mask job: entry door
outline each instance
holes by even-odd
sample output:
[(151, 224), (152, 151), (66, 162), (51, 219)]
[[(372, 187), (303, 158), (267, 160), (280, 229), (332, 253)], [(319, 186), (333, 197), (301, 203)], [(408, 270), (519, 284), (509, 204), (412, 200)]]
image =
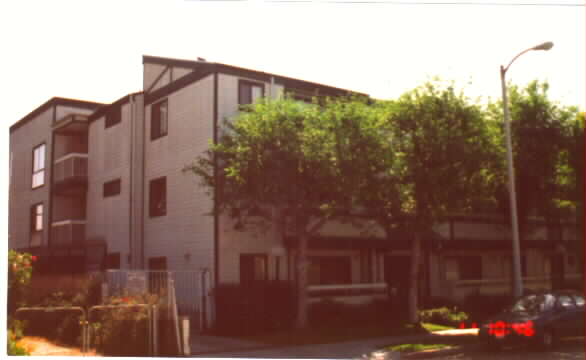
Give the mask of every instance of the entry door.
[(409, 276), (411, 267), (411, 260), (410, 256), (386, 256), (384, 262), (385, 281), (390, 290), (395, 287), (396, 293), (395, 303), (398, 311), (405, 311), (408, 307)]
[(564, 276), (565, 268), (564, 270), (565, 261), (563, 254), (556, 254), (551, 256), (551, 267), (552, 285), (552, 289), (556, 290), (557, 289), (564, 289)]
[(166, 294), (167, 286), (167, 264), (166, 257), (154, 257), (148, 259), (149, 275), (149, 289), (151, 294), (155, 294), (162, 295)]

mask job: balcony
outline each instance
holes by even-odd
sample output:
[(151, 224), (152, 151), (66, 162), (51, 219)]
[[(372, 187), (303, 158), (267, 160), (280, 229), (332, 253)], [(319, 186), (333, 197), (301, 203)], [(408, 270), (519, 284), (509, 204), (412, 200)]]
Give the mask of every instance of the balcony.
[(58, 120), (54, 122), (53, 127), (55, 133), (68, 134), (80, 134), (87, 133), (88, 125), (89, 124), (87, 115), (79, 114), (69, 114)]
[(87, 161), (88, 155), (81, 153), (71, 153), (62, 157), (55, 161), (53, 169), (53, 187), (56, 193), (62, 195), (74, 195), (84, 193), (87, 187), (87, 176), (88, 172)]
[(84, 246), (86, 221), (84, 220), (75, 220), (72, 219), (54, 222), (51, 227), (51, 233), (50, 246), (54, 248), (65, 247), (79, 247)]

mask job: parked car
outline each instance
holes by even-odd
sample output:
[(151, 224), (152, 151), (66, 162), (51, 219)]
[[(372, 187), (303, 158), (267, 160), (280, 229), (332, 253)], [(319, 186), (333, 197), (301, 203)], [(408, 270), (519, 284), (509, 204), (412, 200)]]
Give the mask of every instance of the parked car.
[(584, 311), (585, 300), (584, 295), (574, 291), (548, 291), (524, 296), (518, 299), (500, 313), (483, 323), (479, 330), (479, 339), (493, 348), (499, 348), (503, 346), (518, 343), (532, 343), (546, 350), (550, 349), (555, 346), (560, 337), (584, 335), (585, 324)]

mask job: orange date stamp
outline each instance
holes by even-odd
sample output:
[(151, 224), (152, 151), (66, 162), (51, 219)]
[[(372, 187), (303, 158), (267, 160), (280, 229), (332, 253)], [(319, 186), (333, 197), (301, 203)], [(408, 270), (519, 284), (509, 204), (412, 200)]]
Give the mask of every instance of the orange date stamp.
[[(533, 324), (534, 323), (530, 320), (524, 322), (510, 323), (503, 321), (498, 321), (492, 322), (488, 324), (488, 334), (497, 337), (503, 337), (510, 334), (515, 333), (522, 336), (531, 337), (535, 335), (535, 332)], [(459, 329), (463, 329), (466, 328), (465, 323), (460, 323)], [(476, 323), (472, 323), (471, 328), (478, 328)]]

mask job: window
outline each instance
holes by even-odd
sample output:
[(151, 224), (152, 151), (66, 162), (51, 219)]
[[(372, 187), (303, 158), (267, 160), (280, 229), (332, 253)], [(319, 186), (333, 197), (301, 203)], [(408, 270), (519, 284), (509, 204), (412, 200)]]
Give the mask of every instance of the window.
[(155, 294), (165, 295), (167, 290), (167, 282), (169, 274), (167, 272), (167, 262), (166, 257), (152, 257), (148, 259), (148, 267), (149, 271), (148, 275), (149, 281), (149, 289), (150, 293)]
[(478, 280), (482, 279), (482, 258), (479, 256), (464, 256), (459, 258), (459, 272), (460, 280)]
[(149, 194), (149, 216), (154, 217), (162, 216), (166, 215), (166, 177), (163, 177), (150, 181)]
[(450, 281), (454, 281), (459, 279), (459, 277), (458, 262), (456, 258), (446, 258), (445, 263), (445, 267), (446, 275), (445, 273), (446, 280)]
[(105, 128), (108, 128), (117, 124), (121, 122), (121, 107), (122, 106), (118, 105), (117, 106), (113, 106), (111, 107), (106, 115), (105, 122)]
[(543, 260), (543, 275), (545, 275), (549, 277), (550, 274), (551, 276), (551, 260), (549, 257), (545, 257)]
[(121, 190), (121, 181), (120, 179), (116, 179), (105, 183), (103, 185), (103, 197), (109, 197), (114, 196), (120, 194)]
[(168, 104), (167, 100), (151, 105), (151, 141), (167, 135), (168, 129)]
[(361, 282), (365, 283), (369, 283), (372, 282), (373, 278), (372, 260), (371, 255), (369, 251), (361, 251), (360, 256), (360, 263), (361, 271), (360, 269), (361, 278)]
[(309, 284), (314, 285), (343, 284), (349, 284), (352, 282), (351, 275), (351, 257), (347, 256), (322, 256), (316, 257), (314, 256), (309, 258), (310, 263), (308, 276)]
[(30, 227), (30, 246), (41, 246), (43, 238), (43, 203), (33, 205), (31, 208)]
[(267, 254), (240, 254), (240, 284), (248, 284), (259, 281), (263, 281), (268, 279), (267, 258)]
[(293, 99), (297, 101), (309, 104), (313, 104), (313, 97), (318, 95), (314, 91), (314, 93), (306, 91), (299, 90), (293, 89), (287, 89), (286, 88), (285, 93)]
[(45, 163), (45, 144), (41, 144), (33, 149), (33, 161), (32, 184), (32, 188), (36, 188), (44, 185)]
[(120, 269), (120, 253), (118, 252), (116, 253), (109, 253), (105, 258), (105, 264), (104, 266), (106, 270), (109, 269)]
[(241, 105), (251, 104), (255, 102), (260, 97), (264, 96), (264, 84), (260, 83), (253, 82), (249, 81), (241, 80), (239, 81), (238, 98), (238, 103)]
[(482, 279), (482, 257), (478, 256), (462, 256), (458, 257), (452, 257), (446, 259), (446, 280), (478, 280)]

